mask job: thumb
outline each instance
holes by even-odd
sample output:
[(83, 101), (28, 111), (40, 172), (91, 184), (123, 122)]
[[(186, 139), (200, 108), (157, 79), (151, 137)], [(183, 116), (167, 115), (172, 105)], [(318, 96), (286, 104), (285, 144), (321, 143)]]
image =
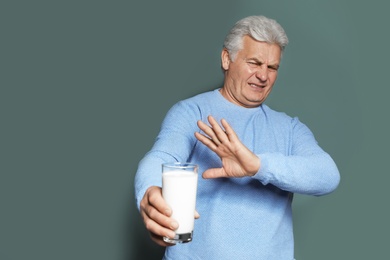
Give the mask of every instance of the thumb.
[(223, 168), (213, 168), (206, 170), (202, 175), (202, 177), (205, 179), (218, 178), (222, 177), (226, 177), (226, 176), (225, 172)]

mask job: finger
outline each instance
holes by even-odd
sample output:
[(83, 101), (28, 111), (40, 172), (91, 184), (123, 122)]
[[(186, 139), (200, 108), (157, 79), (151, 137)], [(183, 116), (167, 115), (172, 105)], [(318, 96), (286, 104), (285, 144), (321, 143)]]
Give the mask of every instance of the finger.
[(149, 197), (149, 205), (152, 206), (148, 208), (148, 212), (147, 213), (149, 217), (161, 225), (165, 227), (169, 227), (170, 229), (174, 230), (178, 228), (178, 223), (172, 219), (170, 217), (172, 213), (171, 209), (162, 197), (161, 188), (159, 188), (154, 192), (152, 191)]
[(162, 236), (159, 236), (155, 234), (151, 233), (150, 232), (151, 239), (156, 243), (161, 246), (172, 246), (176, 245), (172, 243), (168, 243), (164, 241)]
[(225, 132), (229, 140), (233, 141), (238, 140), (238, 138), (235, 132), (228, 122), (224, 119), (223, 120), (222, 118), (221, 123), (225, 130)]
[(224, 143), (229, 140), (228, 139), (224, 129), (222, 129), (222, 128), (218, 123), (212, 116), (208, 116), (208, 120), (209, 122), (212, 127), (213, 131), (218, 139), (221, 143)]
[(205, 179), (219, 178), (222, 177), (227, 177), (226, 173), (223, 168), (213, 168), (206, 170), (202, 175), (202, 177)]
[(200, 218), (200, 214), (195, 210), (194, 218), (197, 219), (199, 219)]
[[(147, 190), (142, 200), (140, 205), (141, 209), (141, 214), (146, 225), (148, 230), (152, 231), (154, 233), (161, 235), (161, 228), (165, 228), (167, 229), (174, 230), (178, 228), (178, 223), (171, 218), (170, 219), (171, 214), (171, 210), (162, 197), (161, 188), (155, 186), (148, 189)], [(160, 206), (164, 204), (166, 206)]]
[(156, 186), (149, 188), (146, 192), (148, 195), (147, 200), (148, 198), (148, 204), (152, 206), (158, 210), (160, 212), (169, 217), (171, 216), (172, 212), (171, 208), (169, 206), (165, 201), (162, 196), (162, 191), (161, 187), (157, 187)]
[(195, 132), (195, 137), (206, 146), (213, 151), (215, 151), (217, 149), (217, 145), (209, 138), (203, 135), (198, 132)]
[[(159, 224), (157, 225), (159, 226), (173, 230), (177, 229), (178, 227), (178, 223), (174, 220), (171, 218), (166, 216), (157, 210), (152, 206), (148, 205), (148, 206), (142, 208), (143, 217), (145, 222), (148, 222), (150, 218), (151, 222), (145, 224), (150, 224), (150, 228), (155, 228), (154, 222), (155, 223)], [(148, 230), (150, 230), (149, 227)]]
[(143, 217), (146, 229), (152, 234), (157, 235), (155, 236), (174, 238), (175, 236), (175, 232), (171, 229), (163, 226), (159, 223), (150, 218), (149, 219), (147, 214), (143, 214), (142, 217)]
[(213, 141), (217, 146), (221, 143), (214, 131), (214, 129), (206, 124), (200, 120), (198, 122), (198, 126), (209, 138), (209, 140)]

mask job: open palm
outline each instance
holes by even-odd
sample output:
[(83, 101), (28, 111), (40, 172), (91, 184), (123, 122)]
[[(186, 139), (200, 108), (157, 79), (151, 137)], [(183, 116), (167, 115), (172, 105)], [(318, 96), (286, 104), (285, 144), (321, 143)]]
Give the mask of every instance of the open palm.
[(218, 123), (211, 115), (208, 119), (210, 126), (201, 121), (198, 121), (198, 126), (204, 133), (204, 134), (196, 132), (195, 134), (196, 138), (214, 152), (221, 158), (222, 164), (222, 168), (214, 168), (206, 170), (203, 174), (203, 178), (233, 177), (253, 176), (260, 168), (260, 159), (241, 142), (232, 128), (224, 119), (221, 120), (222, 128)]

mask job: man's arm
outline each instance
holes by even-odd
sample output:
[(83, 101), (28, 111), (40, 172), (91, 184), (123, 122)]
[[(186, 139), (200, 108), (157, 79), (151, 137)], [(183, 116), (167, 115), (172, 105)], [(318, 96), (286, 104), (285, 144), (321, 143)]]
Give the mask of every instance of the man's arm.
[[(196, 141), (192, 133), (197, 130), (196, 121), (199, 117), (193, 112), (198, 110), (191, 109), (181, 102), (172, 107), (165, 118), (162, 125), (161, 130), (152, 148), (144, 157), (140, 162), (138, 168), (135, 178), (135, 192), (137, 205), (147, 230), (150, 232), (152, 240), (162, 246), (168, 246), (173, 245), (164, 242), (161, 237), (166, 236), (172, 239), (175, 235), (174, 230), (178, 228), (178, 223), (171, 218), (171, 210), (164, 200), (161, 193), (162, 179), (162, 163), (180, 161), (187, 161)], [(200, 216), (195, 212), (195, 219)]]
[(331, 156), (324, 151), (318, 144), (309, 128), (300, 122), (296, 117), (291, 120), (292, 127), (291, 152), (287, 155), (279, 153), (271, 153), (257, 154), (261, 160), (262, 164), (261, 169), (253, 176), (265, 185), (269, 183), (285, 190), (296, 193), (318, 196), (328, 194), (336, 189), (340, 181), (340, 175), (337, 167)]
[(256, 155), (244, 146), (228, 123), (224, 120), (221, 121), (222, 127), (210, 115), (209, 120), (210, 126), (204, 123), (199, 121), (198, 125), (205, 134), (195, 133), (196, 138), (219, 156), (222, 161), (222, 167), (206, 170), (203, 175), (204, 178), (233, 177), (243, 177), (247, 176), (255, 178), (262, 182), (264, 185), (271, 184), (281, 189), (292, 192), (314, 195), (321, 195), (326, 194), (334, 190), (337, 186), (340, 179), (338, 170), (334, 162), (329, 155), (322, 150), (317, 144), (312, 134), (308, 128), (297, 120), (294, 122), (294, 128), (292, 150), (292, 155), (286, 155), (279, 153), (268, 153)]

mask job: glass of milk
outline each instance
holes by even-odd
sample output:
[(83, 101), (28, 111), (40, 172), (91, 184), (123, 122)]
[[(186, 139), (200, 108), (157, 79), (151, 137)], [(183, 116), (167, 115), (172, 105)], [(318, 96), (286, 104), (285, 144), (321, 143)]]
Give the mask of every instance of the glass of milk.
[(176, 163), (168, 163), (162, 164), (162, 194), (165, 201), (172, 208), (172, 218), (178, 222), (179, 226), (175, 231), (176, 235), (174, 239), (172, 239), (165, 237), (163, 238), (165, 242), (176, 244), (177, 243), (184, 243), (192, 241), (194, 225), (194, 219), (196, 199), (198, 174), (198, 165), (190, 163), (184, 163), (178, 162)]

